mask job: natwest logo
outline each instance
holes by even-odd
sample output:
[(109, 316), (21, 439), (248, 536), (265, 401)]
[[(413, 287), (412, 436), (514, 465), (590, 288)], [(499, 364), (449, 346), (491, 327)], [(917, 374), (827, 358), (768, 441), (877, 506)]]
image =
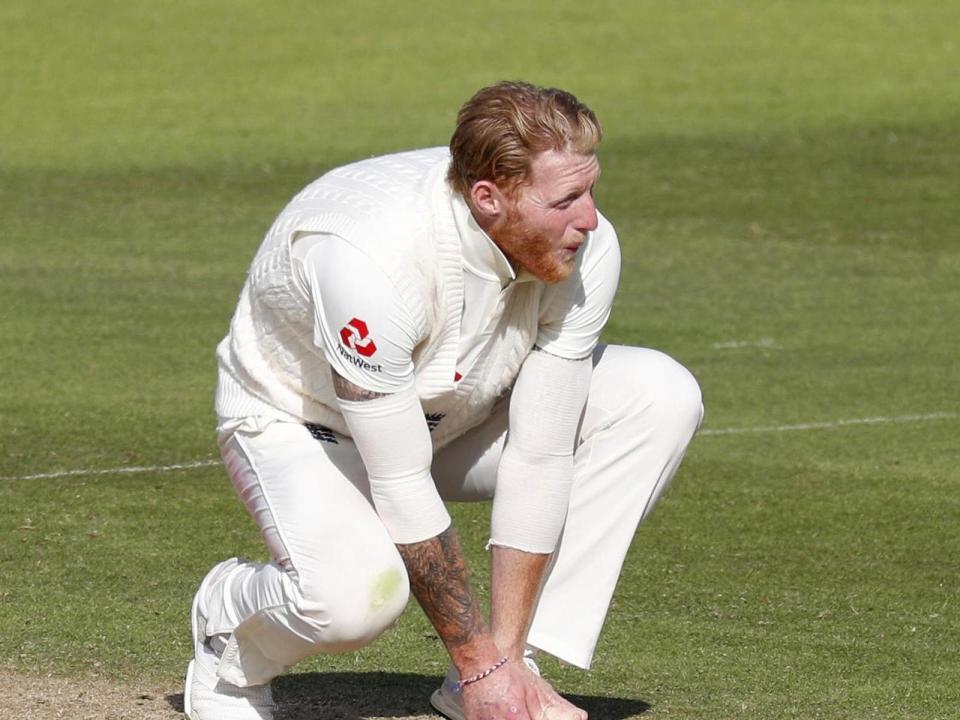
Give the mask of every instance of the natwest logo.
[(370, 338), (368, 328), (365, 322), (357, 318), (353, 318), (340, 330), (340, 337), (343, 344), (347, 347), (354, 350), (359, 354), (365, 357), (370, 357), (376, 352), (377, 348), (372, 338)]

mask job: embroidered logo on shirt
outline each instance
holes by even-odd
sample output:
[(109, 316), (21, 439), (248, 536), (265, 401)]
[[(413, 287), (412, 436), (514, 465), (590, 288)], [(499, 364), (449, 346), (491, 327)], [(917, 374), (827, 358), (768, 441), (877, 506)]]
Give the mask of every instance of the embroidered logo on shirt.
[(321, 441), (334, 444), (339, 444), (333, 431), (326, 427), (317, 424), (305, 423), (304, 425), (315, 439)]
[(432, 432), (439, 424), (441, 420), (445, 417), (445, 413), (430, 413), (424, 415), (427, 422), (429, 432)]
[(343, 344), (347, 347), (355, 351), (360, 355), (364, 357), (370, 357), (376, 352), (377, 348), (373, 339), (369, 337), (369, 333), (367, 325), (363, 320), (356, 318), (352, 318), (340, 331), (340, 337)]

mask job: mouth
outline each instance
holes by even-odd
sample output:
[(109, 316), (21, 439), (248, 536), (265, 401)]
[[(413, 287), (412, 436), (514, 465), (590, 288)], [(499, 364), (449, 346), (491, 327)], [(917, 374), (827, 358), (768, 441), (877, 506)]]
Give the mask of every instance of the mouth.
[(580, 235), (570, 242), (563, 248), (573, 253), (576, 253), (586, 240), (586, 236)]

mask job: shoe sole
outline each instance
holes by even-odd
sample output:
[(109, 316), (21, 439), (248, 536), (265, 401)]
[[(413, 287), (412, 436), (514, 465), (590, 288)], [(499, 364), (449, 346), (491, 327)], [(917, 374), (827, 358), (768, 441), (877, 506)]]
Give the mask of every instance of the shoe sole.
[(188, 665), (186, 672), (184, 693), (183, 697), (184, 709), (184, 715), (191, 720), (194, 720), (190, 697), (190, 690), (192, 683), (195, 661), (191, 660)]
[[(191, 631), (194, 648), (194, 655), (201, 651), (203, 638), (200, 638), (201, 632), (199, 625), (199, 613), (198, 608), (200, 599), (213, 577), (212, 570), (204, 578), (194, 596), (191, 606)], [(195, 667), (195, 659), (191, 659), (188, 665), (185, 678), (184, 693), (184, 715), (191, 720), (196, 720), (192, 712), (190, 693)]]

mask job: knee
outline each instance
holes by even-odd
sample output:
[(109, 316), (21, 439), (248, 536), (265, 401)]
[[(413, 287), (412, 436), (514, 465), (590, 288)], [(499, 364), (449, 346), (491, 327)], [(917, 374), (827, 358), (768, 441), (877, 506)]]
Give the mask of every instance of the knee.
[(303, 619), (304, 627), (311, 641), (319, 645), (324, 652), (338, 652), (358, 649), (371, 643), (393, 625), (402, 613), (409, 599), (409, 584), (407, 574), (401, 563), (373, 568), (355, 568), (350, 578), (330, 579), (321, 587), (312, 587), (306, 591), (301, 589), (296, 600), (297, 614)]
[(336, 620), (330, 628), (329, 640), (346, 649), (351, 649), (367, 645), (391, 627), (404, 610), (409, 598), (409, 583), (404, 567), (391, 566), (374, 572), (364, 573), (353, 583), (341, 590), (336, 600)]
[(669, 356), (662, 354), (662, 381), (654, 395), (654, 404), (661, 421), (687, 433), (692, 437), (702, 422), (704, 411), (702, 392), (698, 381), (688, 369)]
[(704, 411), (702, 393), (699, 383), (690, 371), (667, 354), (657, 350), (619, 346), (611, 346), (603, 349), (598, 369), (606, 365), (602, 374), (595, 373), (590, 396), (597, 390), (597, 403), (608, 411), (608, 418), (617, 418), (671, 434), (686, 435), (688, 440), (694, 434), (702, 420)]

